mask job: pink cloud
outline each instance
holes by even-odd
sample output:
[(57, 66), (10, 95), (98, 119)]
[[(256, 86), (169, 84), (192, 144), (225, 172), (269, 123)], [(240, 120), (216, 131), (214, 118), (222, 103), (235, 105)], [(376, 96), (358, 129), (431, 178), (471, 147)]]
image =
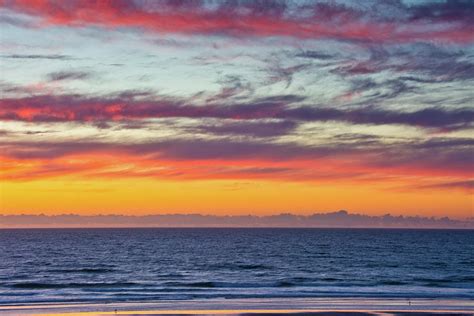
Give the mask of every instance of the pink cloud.
[(225, 2), (212, 9), (203, 2), (198, 4), (176, 5), (155, 2), (146, 6), (130, 1), (92, 1), (82, 0), (61, 2), (42, 0), (2, 0), (2, 7), (42, 18), (42, 26), (59, 26), (82, 27), (91, 25), (109, 28), (136, 27), (159, 33), (171, 33), (217, 35), (240, 37), (254, 36), (258, 37), (279, 36), (312, 39), (328, 38), (346, 40), (385, 42), (401, 42), (434, 41), (461, 43), (473, 43), (472, 20), (465, 17), (462, 12), (472, 10), (470, 6), (431, 6), (403, 7), (409, 18), (385, 19), (380, 16), (374, 17), (372, 12), (366, 13), (351, 7), (326, 3), (310, 5), (290, 12), (286, 7), (269, 1), (264, 7), (255, 4), (239, 5), (231, 5)]

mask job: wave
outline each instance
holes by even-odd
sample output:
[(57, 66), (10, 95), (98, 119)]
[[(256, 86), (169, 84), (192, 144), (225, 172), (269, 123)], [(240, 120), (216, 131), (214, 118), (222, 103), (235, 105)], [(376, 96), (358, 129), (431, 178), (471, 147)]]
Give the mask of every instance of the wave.
[(108, 282), (101, 283), (103, 282), (79, 283), (51, 283), (29, 282), (23, 282), (21, 283), (15, 283), (10, 285), (11, 288), (22, 289), (55, 289), (78, 288), (85, 288), (104, 287), (111, 288), (136, 286), (142, 284), (130, 282), (114, 282), (106, 283)]
[[(81, 288), (85, 290), (90, 289), (102, 288), (107, 291), (115, 292), (117, 288), (122, 289), (132, 288), (134, 290), (157, 290), (172, 291), (173, 288), (182, 289), (186, 288), (207, 289), (215, 288), (219, 289), (272, 288), (284, 288), (297, 287), (310, 289), (311, 288), (329, 288), (333, 289), (340, 288), (367, 288), (383, 286), (399, 286), (404, 287), (416, 286), (417, 283), (424, 287), (429, 287), (451, 288), (450, 283), (460, 283), (458, 282), (470, 283), (473, 278), (469, 277), (454, 280), (430, 278), (415, 278), (412, 283), (404, 280), (380, 280), (368, 283), (366, 282), (344, 282), (344, 280), (333, 278), (324, 278), (318, 279), (314, 278), (294, 277), (296, 278), (279, 279), (260, 282), (241, 282), (211, 281), (207, 280), (197, 281), (177, 281), (155, 282), (73, 282), (63, 283), (29, 282), (5, 283), (2, 285), (14, 289), (27, 289), (31, 290), (54, 289)], [(95, 270), (86, 273), (99, 273)], [(75, 273), (81, 270), (74, 270)]]
[[(416, 297), (431, 298), (435, 297), (474, 298), (474, 276), (470, 268), (472, 232), (434, 232), (428, 231), (322, 230), (229, 230), (225, 237), (216, 239), (216, 230), (95, 230), (92, 239), (90, 230), (59, 231), (27, 230), (0, 236), (0, 303), (8, 301), (25, 302), (40, 300), (118, 301), (172, 299), (177, 298), (186, 299), (216, 297), (236, 298), (283, 297)], [(413, 238), (423, 240), (423, 248), (412, 244)], [(398, 253), (392, 250), (407, 247), (407, 253)], [(244, 251), (235, 251), (243, 245), (248, 245)], [(439, 244), (443, 244), (443, 252), (439, 251)], [(15, 248), (24, 249), (14, 253)], [(375, 262), (375, 267), (366, 267)], [(108, 252), (114, 248), (113, 256)]]
[(385, 280), (383, 281), (379, 281), (380, 285), (391, 285), (396, 286), (407, 285), (408, 283), (406, 282), (394, 280)]
[(79, 269), (53, 269), (47, 270), (47, 272), (58, 273), (108, 273), (116, 271), (114, 269), (104, 268), (81, 268)]
[(237, 267), (238, 269), (245, 270), (264, 270), (271, 269), (274, 267), (266, 266), (268, 265), (258, 264), (238, 264)]
[(207, 288), (212, 288), (217, 287), (216, 283), (212, 282), (204, 281), (202, 282), (167, 282), (163, 283), (164, 286), (181, 287), (188, 287)]
[(241, 263), (223, 263), (219, 264), (215, 264), (210, 266), (211, 269), (219, 269), (219, 270), (223, 269), (232, 270), (270, 270), (274, 269), (274, 267), (267, 265), (261, 264)]
[(418, 282), (425, 283), (425, 286), (436, 287), (446, 287), (460, 283), (470, 283), (474, 282), (474, 276), (451, 276), (453, 277), (439, 278), (434, 278), (424, 277), (414, 278), (413, 280), (414, 282)]

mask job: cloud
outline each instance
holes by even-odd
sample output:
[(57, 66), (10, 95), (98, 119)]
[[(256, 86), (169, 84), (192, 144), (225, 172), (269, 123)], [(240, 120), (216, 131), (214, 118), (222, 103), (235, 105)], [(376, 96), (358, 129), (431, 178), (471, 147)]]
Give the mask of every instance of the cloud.
[(380, 228), (447, 228), (470, 229), (474, 228), (474, 222), (468, 219), (464, 220), (456, 220), (445, 217), (441, 218), (410, 216), (393, 216), (389, 214), (381, 216), (373, 216), (350, 213), (346, 211), (336, 211), (338, 212), (318, 213), (310, 215), (295, 215), (290, 213), (267, 216), (244, 215), (224, 216), (193, 214), (174, 214), (138, 216), (126, 215), (96, 215), (88, 216), (71, 214), (65, 215), (0, 215), (0, 228), (35, 227), (168, 227), (300, 227), (315, 227)]
[(296, 73), (303, 71), (310, 68), (310, 64), (300, 64), (289, 66), (282, 66), (279, 60), (271, 62), (269, 68), (268, 66), (267, 72), (269, 75), (268, 84), (274, 84), (280, 82), (285, 82), (285, 89), (289, 88), (293, 81), (293, 78)]
[(333, 146), (307, 147), (291, 143), (284, 144), (252, 141), (239, 141), (228, 139), (174, 139), (150, 142), (136, 143), (111, 143), (84, 141), (40, 142), (5, 142), (2, 149), (3, 154), (18, 159), (49, 159), (86, 153), (118, 152), (164, 159), (178, 160), (239, 159), (257, 159), (276, 160), (300, 158), (313, 158), (330, 154), (346, 152), (352, 150), (349, 146), (337, 148)]
[[(400, 1), (384, 2), (385, 7), (383, 11), (377, 6), (357, 6), (356, 2), (344, 5), (331, 1), (324, 2), (316, 1), (305, 2), (300, 4), (280, 1), (235, 1), (213, 2), (203, 1), (178, 3), (170, 2), (147, 2), (115, 1), (92, 3), (88, 1), (59, 2), (43, 1), (32, 2), (19, 0), (2, 2), (4, 8), (43, 19), (43, 25), (79, 27), (90, 26), (99, 26), (111, 28), (139, 28), (154, 32), (165, 33), (200, 34), (216, 36), (249, 37), (268, 37), (272, 36), (293, 37), (303, 39), (322, 39), (329, 38), (341, 40), (373, 42), (407, 42), (430, 41), (465, 43), (473, 43), (474, 35), (470, 31), (474, 23), (472, 17), (474, 9), (469, 1), (456, 0), (451, 3), (432, 2), (415, 5), (405, 5)], [(395, 12), (391, 16), (384, 13), (390, 11)]]
[(453, 1), (437, 2), (429, 2), (412, 7), (412, 13), (410, 17), (411, 20), (423, 20), (427, 19), (443, 21), (447, 22), (458, 21), (465, 21), (468, 23), (474, 23), (474, 19), (471, 13), (474, 11), (474, 3), (469, 0), (451, 0)]
[[(355, 54), (350, 58), (340, 58), (328, 65), (330, 73), (338, 75), (351, 87), (334, 100), (352, 105), (371, 104), (387, 104), (393, 99), (404, 97), (405, 103), (408, 98), (432, 106), (439, 104), (468, 106), (469, 102), (465, 99), (457, 100), (457, 98), (466, 94), (465, 87), (471, 84), (474, 79), (474, 62), (470, 53), (455, 46), (435, 45), (428, 43), (413, 43), (401, 45), (382, 45), (374, 44), (366, 45), (363, 52), (368, 57), (362, 57)], [(458, 97), (453, 97), (455, 91), (458, 91)]]
[(69, 141), (4, 142), (0, 148), (1, 158), (19, 167), (12, 173), (6, 172), (4, 177), (13, 180), (32, 179), (39, 175), (43, 177), (72, 174), (79, 174), (89, 177), (145, 177), (195, 179), (258, 179), (276, 179), (290, 181), (331, 181), (357, 179), (364, 181), (376, 181), (389, 177), (439, 177), (471, 178), (472, 174), (465, 170), (473, 170), (474, 140), (468, 139), (445, 139), (422, 141), (407, 141), (388, 144), (379, 139), (356, 134), (337, 137), (330, 144), (308, 145), (291, 142), (259, 141), (255, 139), (223, 138), (218, 139), (192, 138), (173, 138), (144, 142), (119, 143), (81, 140)]
[(474, 180), (468, 180), (464, 181), (445, 182), (433, 184), (420, 186), (417, 188), (432, 189), (463, 189), (472, 192), (474, 189)]
[(474, 166), (474, 139), (470, 138), (443, 138), (439, 137), (422, 141), (412, 141), (404, 144), (394, 145), (370, 163), (381, 167), (396, 168), (421, 169), (430, 170), (432, 176), (446, 174), (446, 170), (450, 170), (454, 174), (461, 175), (465, 177), (471, 177)]
[(311, 59), (320, 60), (328, 60), (333, 59), (336, 57), (335, 56), (330, 54), (324, 53), (318, 51), (310, 50), (305, 50), (295, 54), (295, 57)]
[(76, 59), (68, 55), (56, 54), (8, 54), (6, 55), (0, 55), (0, 58), (17, 59), (40, 59), (59, 60), (69, 60)]
[(254, 88), (251, 83), (246, 80), (240, 76), (232, 75), (225, 75), (223, 79), (218, 80), (218, 84), (222, 85), (221, 91), (218, 93), (206, 99), (206, 102), (210, 103), (217, 102), (221, 102), (219, 101), (238, 97), (243, 97), (246, 95), (250, 95), (254, 93)]
[[(233, 103), (227, 104), (224, 99), (221, 103), (201, 104), (193, 104), (191, 100), (163, 96), (135, 95), (127, 95), (96, 97), (66, 95), (39, 95), (20, 98), (3, 98), (0, 102), (0, 119), (34, 122), (97, 122), (157, 118), (210, 118), (240, 120), (276, 119), (287, 121), (312, 122), (323, 122), (334, 121), (352, 124), (367, 124), (372, 125), (393, 124), (406, 125), (424, 128), (432, 128), (444, 130), (453, 130), (473, 127), (474, 111), (469, 107), (453, 109), (438, 107), (426, 108), (409, 112), (401, 112), (374, 107), (365, 107), (341, 109), (330, 107), (319, 107), (307, 105), (299, 105), (305, 98), (292, 95), (285, 95), (255, 99), (246, 103)], [(235, 125), (227, 127), (229, 131), (236, 129)], [(221, 131), (226, 128), (222, 126)]]
[(220, 124), (212, 125), (206, 125), (200, 128), (207, 133), (211, 133), (219, 135), (236, 135), (260, 137), (271, 137), (285, 135), (292, 132), (298, 125), (295, 121), (233, 121), (225, 121)]
[(58, 71), (60, 72), (55, 72), (49, 73), (46, 78), (50, 81), (56, 81), (75, 80), (86, 80), (92, 78), (93, 76), (92, 74), (88, 72), (78, 71)]
[(416, 43), (411, 44), (392, 46), (388, 48), (381, 45), (365, 45), (369, 55), (367, 59), (363, 60), (350, 61), (341, 61), (340, 65), (333, 69), (332, 71), (345, 77), (359, 75), (368, 75), (388, 71), (408, 77), (415, 81), (417, 79), (423, 82), (451, 82), (457, 80), (469, 80), (474, 79), (474, 64), (469, 57), (469, 54), (459, 49), (453, 50), (442, 46), (438, 46), (428, 43)]

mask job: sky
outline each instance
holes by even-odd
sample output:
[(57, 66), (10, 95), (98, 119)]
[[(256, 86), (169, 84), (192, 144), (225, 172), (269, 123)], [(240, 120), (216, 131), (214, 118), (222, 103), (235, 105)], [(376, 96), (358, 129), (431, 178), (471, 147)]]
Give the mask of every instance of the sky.
[(268, 215), (289, 212), (301, 215), (343, 209), (367, 215), (394, 215), (461, 218), (474, 217), (474, 149), (474, 0), (434, 1), (369, 0), (363, 1), (184, 1), (82, 1), (0, 0), (0, 215), (116, 214), (131, 215), (163, 214)]

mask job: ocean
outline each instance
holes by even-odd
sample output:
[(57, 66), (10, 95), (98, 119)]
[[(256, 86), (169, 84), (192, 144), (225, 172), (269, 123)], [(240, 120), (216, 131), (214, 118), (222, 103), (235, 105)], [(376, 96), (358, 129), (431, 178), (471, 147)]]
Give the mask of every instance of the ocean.
[(274, 298), (421, 298), (474, 299), (474, 230), (340, 229), (304, 229), (176, 228), (125, 229), (12, 229), (0, 230), (0, 305), (46, 303), (127, 302), (153, 302), (163, 300)]

